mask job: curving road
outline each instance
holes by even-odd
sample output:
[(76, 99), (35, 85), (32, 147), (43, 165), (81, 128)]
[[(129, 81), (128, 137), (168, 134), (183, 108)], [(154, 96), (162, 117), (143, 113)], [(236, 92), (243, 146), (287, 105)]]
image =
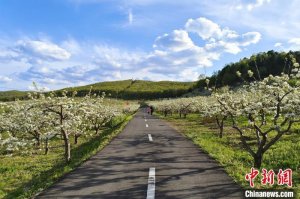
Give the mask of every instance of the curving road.
[(101, 151), (72, 172), (68, 174), (35, 198), (89, 198), (112, 199), (155, 199), (185, 199), (218, 198), (243, 198), (243, 193), (241, 188), (229, 177), (221, 166), (191, 142), (163, 121), (145, 113), (143, 109), (135, 115), (135, 116), (121, 133), (107, 146)]

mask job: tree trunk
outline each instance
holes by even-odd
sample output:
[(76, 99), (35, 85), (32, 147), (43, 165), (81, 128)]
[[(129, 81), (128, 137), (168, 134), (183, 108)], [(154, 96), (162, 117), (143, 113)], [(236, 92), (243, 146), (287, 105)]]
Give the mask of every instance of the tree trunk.
[(260, 73), (256, 62), (255, 60), (255, 65), (257, 72), (259, 80), (261, 80), (261, 78)]
[(98, 135), (99, 131), (101, 127), (99, 124), (98, 125), (94, 125), (95, 134)]
[(262, 159), (263, 155), (262, 153), (257, 153), (256, 155), (255, 153), (254, 160), (254, 167), (258, 169), (260, 169), (262, 163)]
[(48, 142), (49, 142), (48, 138), (46, 138), (45, 143), (45, 155), (47, 155), (49, 151), (49, 149)]
[(70, 142), (68, 134), (62, 129), (62, 135), (64, 140), (65, 154), (65, 159), (67, 163), (69, 163), (71, 159), (70, 146)]
[(221, 122), (218, 117), (216, 117), (216, 121), (219, 128), (219, 137), (222, 138), (223, 137), (224, 123), (224, 118), (222, 118)]
[(39, 135), (38, 131), (35, 130), (33, 136), (34, 134), (34, 137), (36, 141), (36, 147), (39, 148), (40, 148), (41, 142), (40, 133)]
[(38, 134), (37, 141), (37, 147), (39, 148), (41, 144), (40, 134), (39, 136)]
[[(69, 163), (71, 159), (70, 146), (70, 142), (69, 137), (67, 133), (63, 128), (64, 127), (61, 127), (61, 136), (63, 137), (65, 150), (65, 159), (67, 163)], [(60, 125), (62, 126), (63, 124), (63, 117), (64, 119), (63, 112), (63, 107), (64, 106), (60, 105)]]
[(222, 138), (223, 136), (223, 124), (220, 128), (219, 137)]
[(77, 134), (75, 134), (74, 137), (74, 143), (75, 145), (78, 144), (78, 138), (81, 136)]

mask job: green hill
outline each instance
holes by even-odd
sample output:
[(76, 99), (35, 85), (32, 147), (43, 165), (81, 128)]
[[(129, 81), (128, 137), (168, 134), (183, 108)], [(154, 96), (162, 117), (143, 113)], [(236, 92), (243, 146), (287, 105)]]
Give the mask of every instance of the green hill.
[(194, 86), (195, 86), (195, 82), (184, 82), (164, 81), (160, 81), (156, 82), (152, 81), (136, 80), (125, 80), (121, 81), (102, 82), (85, 86), (78, 87), (66, 88), (66, 90), (71, 91), (77, 91), (79, 96), (83, 96), (89, 92), (92, 85), (92, 93), (99, 93), (104, 92), (108, 95), (113, 98), (128, 99), (148, 99), (167, 98), (178, 97), (193, 90)]
[[(162, 81), (156, 82), (152, 81), (136, 80), (124, 80), (120, 81), (102, 82), (84, 86), (74, 87), (67, 88), (55, 91), (56, 93), (61, 94), (62, 90), (73, 91), (77, 91), (77, 96), (85, 96), (89, 92), (92, 86), (92, 93), (96, 93), (98, 94), (104, 92), (106, 93), (107, 97), (122, 99), (130, 100), (143, 99), (148, 99), (167, 98), (178, 97), (191, 91), (192, 91), (196, 83), (197, 82), (184, 82)], [(11, 101), (17, 99), (26, 99), (28, 92), (24, 91), (4, 91), (0, 93), (0, 101)]]
[(1, 91), (0, 94), (0, 101), (13, 101), (17, 99), (25, 99), (27, 98), (27, 94), (28, 92), (13, 90), (9, 91)]

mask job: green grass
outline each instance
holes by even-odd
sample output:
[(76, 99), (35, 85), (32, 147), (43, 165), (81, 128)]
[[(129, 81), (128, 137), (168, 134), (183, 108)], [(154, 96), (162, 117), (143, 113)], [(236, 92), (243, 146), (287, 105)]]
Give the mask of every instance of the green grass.
[[(30, 155), (21, 155), (21, 154), (10, 157), (6, 156), (0, 156), (0, 198), (10, 199), (19, 198), (29, 198), (33, 196), (37, 193), (48, 187), (64, 175), (74, 169), (102, 149), (119, 133), (120, 133), (127, 123), (132, 119), (132, 115), (121, 118), (117, 118), (112, 124), (113, 128), (106, 129), (102, 133), (95, 137), (91, 138), (80, 137), (76, 146), (72, 145), (71, 155), (72, 159), (70, 164), (66, 164), (63, 155), (63, 147), (58, 147), (51, 149), (49, 155), (43, 155), (43, 151), (39, 151)], [(52, 147), (62, 145), (62, 141), (58, 139), (56, 141), (50, 142)]]
[[(176, 115), (164, 118), (161, 114), (158, 116), (164, 119), (190, 139), (203, 150), (220, 163), (231, 177), (244, 188), (249, 188), (249, 183), (244, 178), (246, 173), (249, 173), (251, 168), (253, 165), (253, 160), (249, 153), (244, 150), (240, 142), (238, 133), (228, 127), (225, 128), (223, 138), (218, 138), (218, 129), (216, 125), (213, 121), (201, 118), (198, 114), (190, 114), (186, 119), (180, 118)], [(268, 170), (273, 169), (277, 175), (279, 168), (285, 169), (290, 167), (293, 171), (293, 188), (299, 197), (300, 195), (300, 139), (299, 134), (284, 135), (281, 140), (274, 145), (265, 153), (262, 168), (266, 168)], [(286, 186), (282, 186), (274, 185), (273, 187), (260, 185), (260, 176), (255, 181), (255, 188), (270, 188), (279, 189), (286, 188)], [(276, 183), (276, 176), (275, 178), (275, 185)]]

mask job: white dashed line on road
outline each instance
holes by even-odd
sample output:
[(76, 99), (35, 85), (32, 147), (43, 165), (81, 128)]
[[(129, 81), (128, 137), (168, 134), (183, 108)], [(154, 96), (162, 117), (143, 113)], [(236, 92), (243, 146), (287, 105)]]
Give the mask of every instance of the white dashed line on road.
[(149, 175), (148, 182), (147, 197), (146, 199), (154, 199), (155, 197), (155, 168), (149, 168)]
[(147, 123), (146, 125), (147, 129), (149, 126)]
[(150, 135), (152, 134), (148, 134), (149, 141), (152, 142), (153, 140), (152, 136)]
[(145, 119), (145, 122), (147, 122), (147, 119)]

